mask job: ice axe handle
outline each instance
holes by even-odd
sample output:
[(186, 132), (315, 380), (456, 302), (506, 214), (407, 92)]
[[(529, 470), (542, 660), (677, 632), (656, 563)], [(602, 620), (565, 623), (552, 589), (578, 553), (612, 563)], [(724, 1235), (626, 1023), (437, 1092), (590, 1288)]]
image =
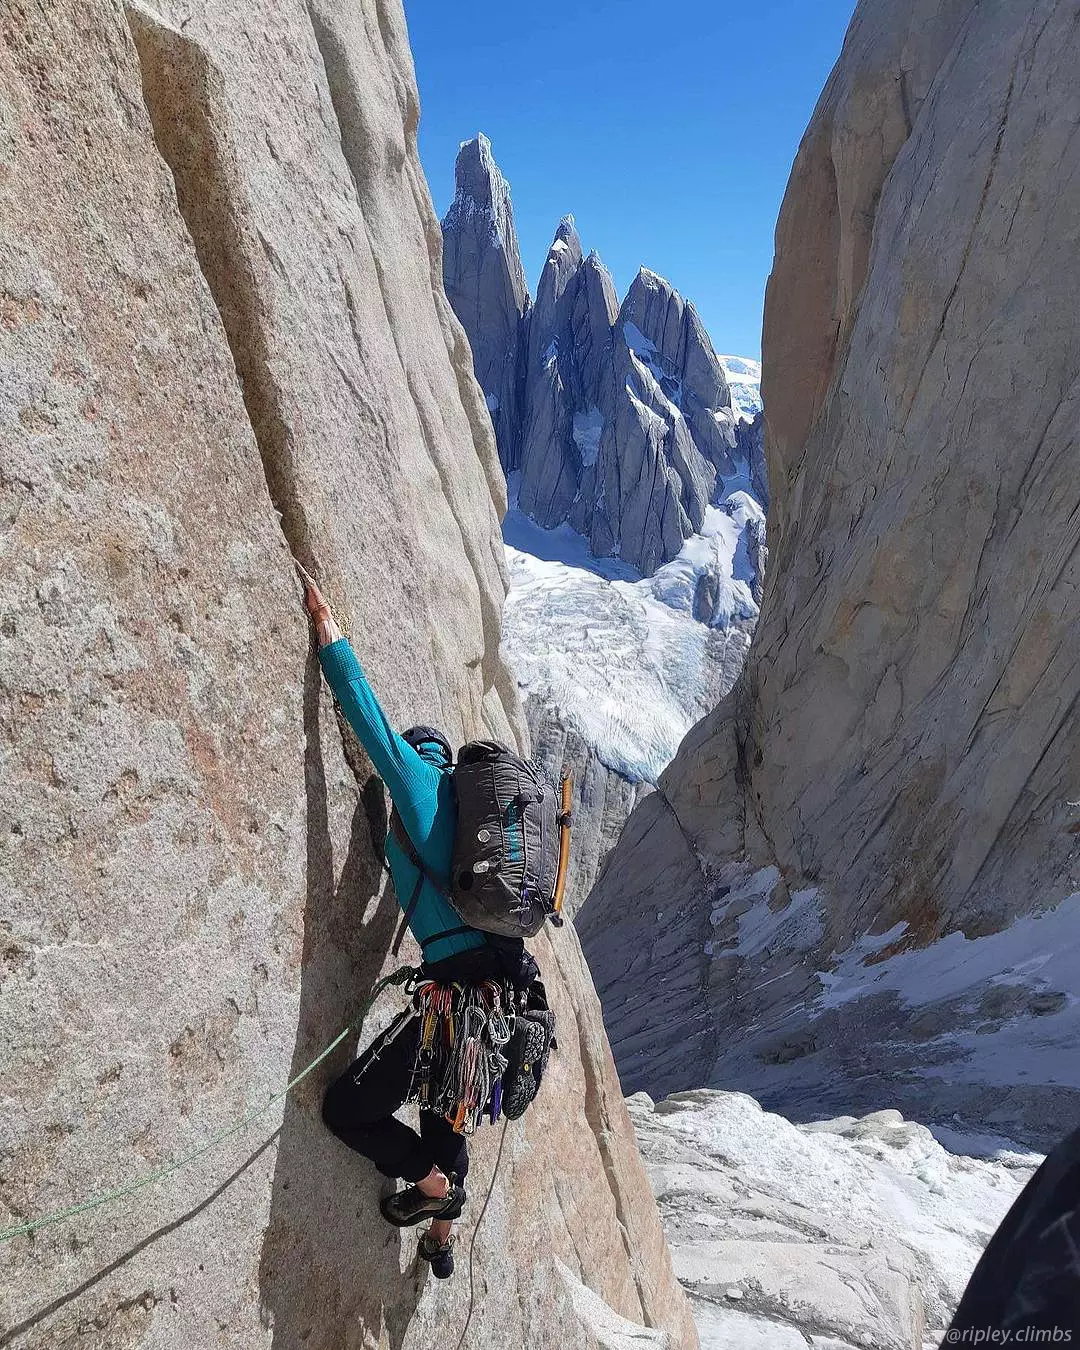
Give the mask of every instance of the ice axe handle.
[(568, 773), (563, 774), (561, 785), (560, 844), (559, 860), (554, 897), (553, 913), (557, 922), (561, 922), (561, 913), (565, 892), (570, 854), (571, 812), (572, 802), (572, 776)]

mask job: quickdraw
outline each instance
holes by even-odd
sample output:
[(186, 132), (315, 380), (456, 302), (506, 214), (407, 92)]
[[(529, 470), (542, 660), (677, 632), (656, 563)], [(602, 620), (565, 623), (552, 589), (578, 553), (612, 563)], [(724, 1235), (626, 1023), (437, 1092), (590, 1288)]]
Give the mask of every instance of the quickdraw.
[(485, 1117), (497, 1122), (501, 1109), (502, 1076), (507, 1066), (505, 1050), (512, 1032), (513, 994), (500, 983), (489, 980), (474, 984), (423, 982), (415, 990), (414, 1007), (421, 1026), (409, 1100), (448, 1119), (457, 1133), (472, 1134)]

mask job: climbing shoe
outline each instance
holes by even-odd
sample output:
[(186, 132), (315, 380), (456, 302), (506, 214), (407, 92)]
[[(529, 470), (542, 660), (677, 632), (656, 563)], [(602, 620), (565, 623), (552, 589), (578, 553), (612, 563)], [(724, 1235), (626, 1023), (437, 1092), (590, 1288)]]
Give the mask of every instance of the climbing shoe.
[(380, 1201), (380, 1210), (386, 1221), (397, 1227), (409, 1227), (426, 1219), (455, 1220), (459, 1218), (466, 1199), (465, 1191), (452, 1176), (448, 1195), (441, 1197), (426, 1196), (415, 1184)]
[(433, 1275), (439, 1279), (447, 1279), (453, 1274), (454, 1268), (453, 1248), (455, 1239), (452, 1235), (445, 1244), (441, 1244), (426, 1232), (419, 1238), (418, 1249), (418, 1256), (431, 1265)]

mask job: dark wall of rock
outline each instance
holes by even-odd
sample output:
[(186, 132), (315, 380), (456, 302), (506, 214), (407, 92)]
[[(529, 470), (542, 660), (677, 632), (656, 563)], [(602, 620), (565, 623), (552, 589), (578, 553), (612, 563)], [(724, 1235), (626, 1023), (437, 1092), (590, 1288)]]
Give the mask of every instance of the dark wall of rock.
[[(11, 7), (0, 19), (0, 968), (4, 1111), (0, 1115), (0, 1228), (143, 1175), (224, 1125), (306, 1065), (350, 1019), (384, 968), (398, 912), (378, 860), (387, 814), (382, 788), (334, 714), (312, 651), (289, 554), (318, 570), (393, 721), (440, 721), (452, 738), (486, 734), (525, 744), (522, 710), (497, 650), (505, 581), (499, 523), (506, 492), (470, 349), (442, 288), (441, 236), (416, 152), (418, 102), (403, 15), (397, 3), (273, 0), (184, 5), (54, 0)], [(378, 1225), (380, 1177), (321, 1127), (320, 1091), (353, 1049), (345, 1044), (274, 1114), (165, 1184), (0, 1248), (0, 1342), (21, 1347), (394, 1346), (602, 1346), (612, 1325), (687, 1348), (697, 1344), (636, 1151), (588, 973), (570, 927), (536, 948), (559, 1017), (561, 1050), (526, 1121), (476, 1138), (475, 1204), (461, 1231), (473, 1279), (434, 1289), (414, 1273), (412, 1247)]]

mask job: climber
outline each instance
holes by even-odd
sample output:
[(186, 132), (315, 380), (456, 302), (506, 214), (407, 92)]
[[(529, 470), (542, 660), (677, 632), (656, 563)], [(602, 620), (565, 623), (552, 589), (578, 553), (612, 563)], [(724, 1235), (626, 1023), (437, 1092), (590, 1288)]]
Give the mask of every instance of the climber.
[[(448, 772), (453, 757), (447, 738), (431, 727), (415, 727), (400, 736), (391, 728), (329, 606), (312, 578), (298, 566), (305, 585), (305, 604), (316, 630), (321, 665), (334, 695), (388, 790), (403, 831), (388, 831), (385, 854), (404, 919), (424, 951), (423, 975), (433, 996), (453, 981), (479, 997), (495, 983), (521, 992), (533, 985), (539, 970), (520, 938), (501, 937), (468, 926), (431, 879), (449, 874), (458, 815), (455, 796)], [(440, 1279), (453, 1274), (452, 1222), (462, 1213), (469, 1162), (466, 1138), (440, 1110), (424, 1108), (425, 1098), (416, 1095), (424, 1021), (410, 1008), (404, 1011), (325, 1092), (323, 1121), (346, 1145), (370, 1159), (384, 1176), (404, 1179), (410, 1185), (380, 1202), (384, 1219), (399, 1228), (431, 1220), (418, 1245), (418, 1254)], [(419, 1133), (395, 1118), (393, 1113), (408, 1100), (421, 1100)]]

